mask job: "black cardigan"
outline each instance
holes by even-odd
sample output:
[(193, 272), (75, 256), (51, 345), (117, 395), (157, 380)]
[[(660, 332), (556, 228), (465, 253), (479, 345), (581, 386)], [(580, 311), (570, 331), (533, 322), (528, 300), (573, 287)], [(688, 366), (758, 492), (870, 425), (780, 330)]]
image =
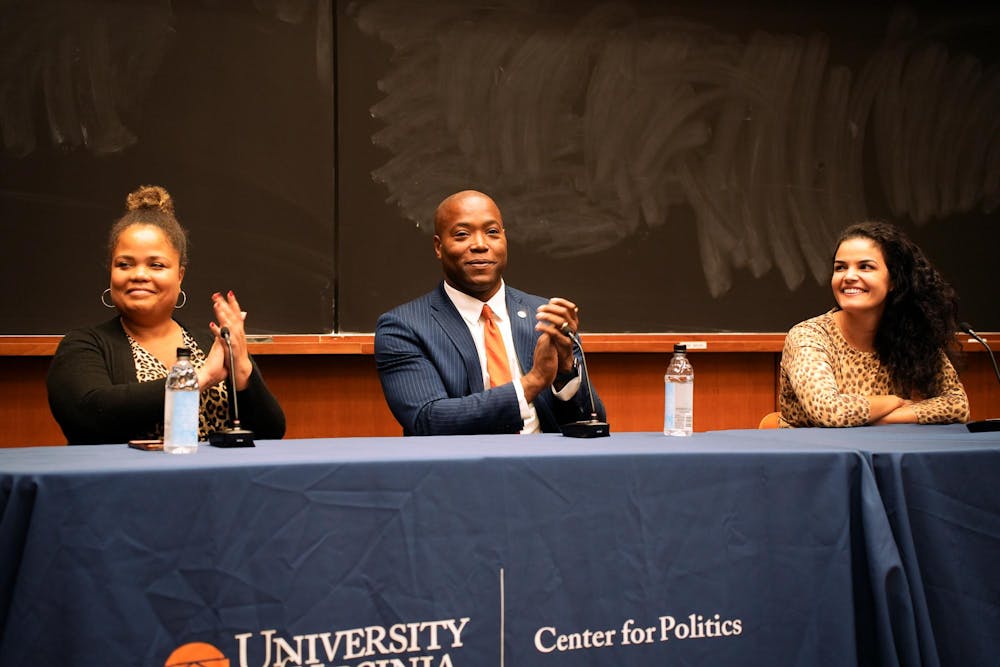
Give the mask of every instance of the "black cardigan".
[[(97, 326), (71, 331), (60, 342), (47, 374), (48, 400), (52, 413), (70, 444), (111, 444), (146, 437), (163, 422), (165, 379), (138, 383), (131, 347), (118, 317)], [(254, 363), (247, 387), (237, 395), (242, 426), (252, 430), (258, 439), (280, 439), (285, 433), (285, 417), (280, 405), (268, 389), (257, 367)], [(189, 331), (206, 354), (214, 341), (209, 332)]]

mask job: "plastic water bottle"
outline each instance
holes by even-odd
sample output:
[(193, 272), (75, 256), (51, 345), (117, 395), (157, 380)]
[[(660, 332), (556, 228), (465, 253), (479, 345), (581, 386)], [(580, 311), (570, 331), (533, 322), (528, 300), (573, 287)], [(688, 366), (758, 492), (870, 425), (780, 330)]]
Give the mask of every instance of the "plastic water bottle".
[(199, 408), (200, 396), (196, 371), (190, 360), (190, 350), (186, 348), (177, 348), (177, 360), (166, 378), (164, 417), (164, 452), (178, 454), (195, 453), (198, 447)]
[(692, 435), (693, 419), (693, 393), (694, 371), (686, 353), (686, 346), (679, 344), (674, 344), (674, 353), (664, 377), (665, 385), (664, 418), (664, 434), (672, 436), (688, 436)]

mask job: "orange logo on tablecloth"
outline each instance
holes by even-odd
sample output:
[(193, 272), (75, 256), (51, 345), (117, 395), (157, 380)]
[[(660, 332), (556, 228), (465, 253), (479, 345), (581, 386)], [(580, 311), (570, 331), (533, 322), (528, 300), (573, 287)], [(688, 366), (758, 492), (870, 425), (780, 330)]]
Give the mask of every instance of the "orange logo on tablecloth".
[(213, 645), (201, 642), (195, 642), (183, 645), (175, 650), (167, 659), (164, 667), (229, 667), (230, 661)]

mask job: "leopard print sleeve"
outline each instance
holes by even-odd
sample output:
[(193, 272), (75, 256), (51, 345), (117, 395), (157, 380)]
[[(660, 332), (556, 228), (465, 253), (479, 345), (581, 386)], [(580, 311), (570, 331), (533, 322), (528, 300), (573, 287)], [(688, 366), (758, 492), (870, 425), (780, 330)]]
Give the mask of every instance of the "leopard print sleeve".
[(911, 406), (917, 417), (918, 423), (925, 424), (937, 424), (961, 422), (966, 422), (969, 418), (969, 405), (967, 396), (963, 386), (953, 366), (947, 356), (941, 352), (942, 362), (939, 374), (940, 395), (913, 403)]
[(848, 385), (853, 376), (852, 365), (841, 358), (842, 352), (817, 317), (794, 326), (786, 337), (781, 363), (782, 386), (779, 398), (782, 418), (793, 426), (847, 427), (864, 425), (870, 420), (870, 405), (865, 395), (842, 391), (842, 375), (848, 374)]

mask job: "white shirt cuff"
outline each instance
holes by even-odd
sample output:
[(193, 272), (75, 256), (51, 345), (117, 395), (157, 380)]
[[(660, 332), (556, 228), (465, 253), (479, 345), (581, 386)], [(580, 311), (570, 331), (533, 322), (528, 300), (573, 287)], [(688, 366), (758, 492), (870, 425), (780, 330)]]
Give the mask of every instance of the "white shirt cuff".
[(567, 401), (574, 397), (580, 387), (582, 380), (577, 368), (577, 375), (565, 384), (561, 390), (557, 391), (555, 390), (554, 386), (551, 388), (554, 395), (560, 400)]

